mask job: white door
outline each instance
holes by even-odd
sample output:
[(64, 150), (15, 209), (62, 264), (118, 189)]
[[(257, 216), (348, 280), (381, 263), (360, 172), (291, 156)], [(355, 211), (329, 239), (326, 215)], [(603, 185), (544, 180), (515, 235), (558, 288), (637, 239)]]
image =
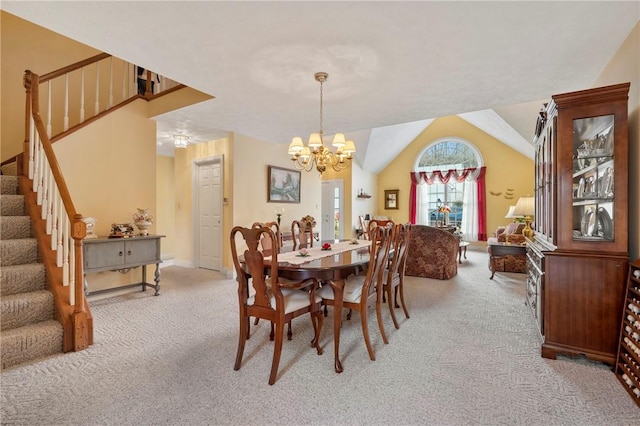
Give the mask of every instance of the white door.
[(344, 238), (345, 233), (343, 227), (344, 222), (343, 217), (344, 196), (343, 185), (343, 180), (330, 180), (322, 181), (322, 202), (321, 235), (321, 240), (331, 240)]
[(197, 267), (215, 270), (221, 270), (222, 262), (222, 240), (221, 236), (222, 222), (222, 158), (217, 158), (203, 160), (196, 162), (197, 179), (197, 226), (196, 245)]

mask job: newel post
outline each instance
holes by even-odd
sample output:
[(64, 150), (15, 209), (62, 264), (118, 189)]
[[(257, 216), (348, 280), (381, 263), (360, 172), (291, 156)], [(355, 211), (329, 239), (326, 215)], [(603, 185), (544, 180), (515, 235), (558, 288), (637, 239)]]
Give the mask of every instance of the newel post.
[(89, 345), (89, 327), (84, 292), (83, 249), (83, 240), (86, 235), (86, 225), (81, 214), (74, 214), (71, 226), (71, 236), (74, 241), (74, 251), (75, 255), (74, 260), (75, 265), (74, 276), (75, 285), (74, 290), (75, 306), (73, 314), (73, 325), (74, 331), (73, 335), (74, 343), (74, 351), (86, 349)]

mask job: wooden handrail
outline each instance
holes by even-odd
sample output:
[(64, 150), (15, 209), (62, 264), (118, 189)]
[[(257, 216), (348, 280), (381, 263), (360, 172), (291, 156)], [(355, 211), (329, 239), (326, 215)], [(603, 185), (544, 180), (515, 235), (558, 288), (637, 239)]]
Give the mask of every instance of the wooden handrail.
[(81, 68), (107, 58), (111, 57), (112, 55), (106, 53), (102, 53), (86, 59), (64, 67), (60, 69), (51, 72), (43, 75), (39, 77), (39, 82), (42, 83), (70, 72)]
[(74, 217), (77, 213), (74, 206), (67, 186), (54, 153), (50, 140), (46, 134), (46, 128), (40, 116), (39, 109), (39, 76), (29, 71), (25, 71), (31, 75), (31, 108), (33, 112), (34, 123), (40, 135), (42, 145), (50, 165), (52, 173), (58, 185), (61, 197), (69, 217)]

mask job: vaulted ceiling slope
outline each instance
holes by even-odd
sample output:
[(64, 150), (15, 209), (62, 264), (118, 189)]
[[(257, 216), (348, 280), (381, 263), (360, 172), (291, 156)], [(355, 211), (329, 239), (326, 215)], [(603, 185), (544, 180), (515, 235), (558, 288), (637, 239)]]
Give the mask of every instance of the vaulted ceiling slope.
[(326, 134), (341, 132), (354, 139), (358, 148), (356, 159), (366, 171), (377, 173), (435, 118), (456, 114), (531, 157), (530, 141), (539, 105), (553, 94), (590, 88), (640, 18), (640, 3), (636, 1), (503, 2), (355, 1), (332, 2), (208, 1), (153, 2), (147, 1), (22, 2), (2, 1), (2, 9), (98, 49), (151, 69), (213, 96), (213, 100), (158, 117), (159, 133), (185, 129), (196, 140), (209, 140), (231, 131), (279, 144), (288, 144), (293, 136), (305, 136), (319, 129), (319, 86), (312, 76), (319, 70), (330, 73), (324, 88), (324, 125)]

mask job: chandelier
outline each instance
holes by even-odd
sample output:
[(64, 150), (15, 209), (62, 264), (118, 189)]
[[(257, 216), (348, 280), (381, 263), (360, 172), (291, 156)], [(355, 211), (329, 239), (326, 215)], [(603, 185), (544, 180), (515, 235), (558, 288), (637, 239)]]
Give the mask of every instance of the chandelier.
[(345, 140), (344, 134), (340, 133), (335, 134), (332, 145), (336, 148), (336, 152), (332, 152), (331, 150), (324, 146), (323, 115), (323, 83), (328, 79), (328, 74), (324, 72), (317, 72), (314, 76), (316, 81), (320, 82), (320, 129), (318, 133), (312, 133), (309, 138), (308, 145), (304, 145), (301, 137), (294, 137), (289, 147), (288, 152), (297, 169), (309, 172), (315, 167), (321, 175), (330, 167), (336, 171), (340, 171), (349, 167), (352, 160), (352, 154), (356, 151), (354, 142), (350, 140)]
[(187, 148), (188, 143), (190, 139), (190, 137), (186, 135), (182, 134), (175, 134), (174, 136), (173, 134), (174, 143), (176, 148)]

